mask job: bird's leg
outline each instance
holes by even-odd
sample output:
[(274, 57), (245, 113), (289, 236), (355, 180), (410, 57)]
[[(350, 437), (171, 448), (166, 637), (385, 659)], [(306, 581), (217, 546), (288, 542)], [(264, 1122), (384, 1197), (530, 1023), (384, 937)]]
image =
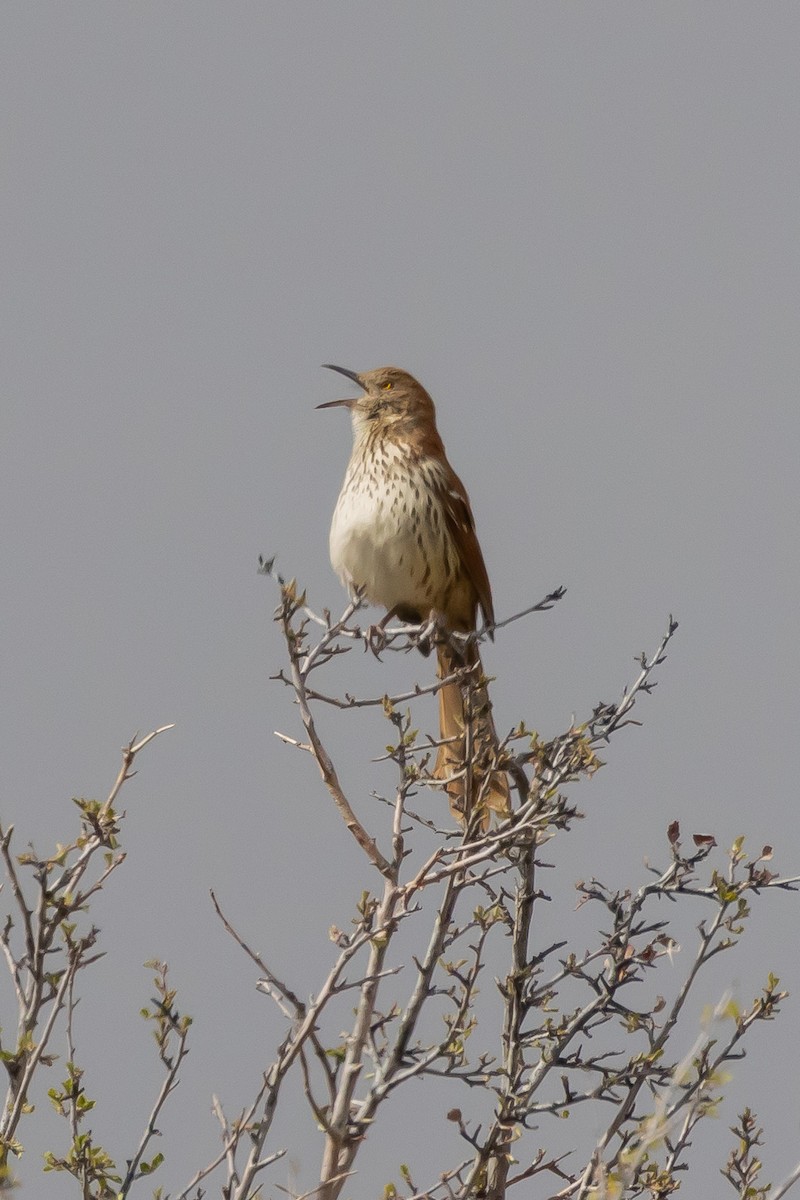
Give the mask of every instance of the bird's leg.
[(449, 641), (447, 623), (443, 612), (432, 609), (429, 614), (427, 619), (420, 629), (417, 639), (417, 643), (421, 653), (427, 657), (430, 653), (432, 646), (445, 641)]
[[(365, 633), (365, 649), (369, 649), (379, 658), (387, 643), (386, 628), (392, 619), (399, 618), (405, 622), (417, 620), (417, 614), (409, 613), (403, 605), (398, 604), (388, 611), (379, 623), (370, 625)], [(419, 630), (416, 634), (416, 643), (421, 653), (426, 657), (430, 654), (432, 646), (443, 640), (448, 640), (448, 627), (444, 614), (432, 609), (426, 621), (419, 624)], [(410, 637), (415, 637), (414, 633), (410, 633)]]

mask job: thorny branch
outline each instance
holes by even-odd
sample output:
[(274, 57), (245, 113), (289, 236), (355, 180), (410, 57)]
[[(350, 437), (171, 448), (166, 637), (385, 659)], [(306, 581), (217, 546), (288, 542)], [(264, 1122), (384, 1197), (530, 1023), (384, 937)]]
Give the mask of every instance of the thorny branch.
[[(467, 721), (482, 681), (469, 669), (383, 697), (342, 694), (319, 686), (325, 668), (359, 646), (385, 653), (412, 653), (429, 636), (426, 630), (395, 624), (375, 635), (353, 623), (362, 603), (353, 601), (339, 620), (312, 611), (294, 583), (281, 581), (277, 618), (286, 644), (289, 666), (276, 677), (292, 690), (304, 732), (277, 736), (315, 759), (335, 810), (354, 839), (376, 891), (362, 890), (348, 928), (330, 927), (331, 955), (314, 996), (304, 997), (250, 945), (211, 895), (218, 918), (258, 972), (258, 988), (272, 1000), (283, 1030), (254, 1094), (233, 1119), (212, 1099), (222, 1144), (173, 1200), (198, 1200), (217, 1176), (223, 1200), (256, 1200), (266, 1171), (288, 1152), (272, 1142), (285, 1082), (293, 1071), (322, 1145), (318, 1183), (292, 1200), (337, 1200), (357, 1177), (360, 1153), (391, 1097), (429, 1077), (452, 1091), (450, 1110), (428, 1114), (443, 1156), (434, 1180), (419, 1183), (416, 1166), (401, 1162), (383, 1194), (397, 1200), (502, 1200), (520, 1185), (537, 1177), (549, 1200), (591, 1200), (672, 1194), (690, 1165), (691, 1140), (720, 1100), (727, 1066), (742, 1056), (749, 1031), (776, 1016), (786, 995), (773, 975), (749, 1004), (738, 1006), (725, 996), (686, 1054), (675, 1056), (676, 1033), (687, 1028), (687, 1002), (709, 962), (735, 947), (746, 928), (753, 896), (797, 889), (800, 879), (772, 873), (770, 847), (751, 857), (739, 839), (723, 854), (710, 836), (696, 835), (686, 850), (677, 823), (668, 826), (666, 866), (652, 867), (637, 890), (617, 890), (593, 878), (578, 885), (579, 904), (598, 914), (596, 939), (579, 952), (545, 935), (545, 850), (581, 816), (569, 793), (602, 766), (599, 750), (634, 720), (633, 707), (652, 690), (677, 625), (672, 619), (655, 653), (640, 656), (638, 675), (616, 703), (599, 703), (585, 719), (548, 741), (522, 723), (500, 740), (494, 764), (510, 774), (518, 799), (508, 818), (482, 829), (479, 792), (466, 807), (474, 815), (464, 828), (444, 827), (445, 800), (428, 767), (438, 742), (416, 732), (414, 703), (454, 681), (464, 690)], [(48, 1156), (48, 1168), (72, 1174), (86, 1196), (129, 1195), (135, 1183), (159, 1168), (163, 1155), (146, 1158), (185, 1057), (191, 1020), (180, 1012), (163, 963), (153, 963), (155, 996), (145, 1014), (153, 1030), (165, 1075), (135, 1150), (120, 1173), (83, 1124), (90, 1107), (77, 1059), (72, 1019), (78, 973), (98, 957), (96, 928), (79, 929), (75, 920), (122, 861), (114, 806), (138, 753), (160, 730), (125, 748), (121, 770), (105, 803), (80, 801), (82, 836), (48, 859), (10, 853), (11, 830), (0, 832), (0, 849), (13, 907), (0, 936), (20, 1015), (16, 1043), (0, 1047), (10, 1082), (0, 1130), (3, 1168), (21, 1148), (15, 1139), (36, 1070), (52, 1061), (47, 1052), (58, 1017), (66, 1013), (67, 1079), (49, 1097), (69, 1121), (72, 1146), (65, 1157)], [(396, 789), (361, 812), (349, 796), (317, 723), (317, 711), (381, 708), (390, 724)], [(733, 1131), (738, 1141), (722, 1173), (740, 1196), (766, 1200), (768, 1185), (759, 1184), (761, 1131), (747, 1109)], [(662, 969), (681, 953), (663, 902), (700, 911), (697, 940), (676, 986)], [(573, 1145), (554, 1152), (548, 1130), (562, 1129), (565, 1115), (590, 1112), (591, 1142), (576, 1131)], [(468, 638), (481, 639), (529, 613), (548, 611), (564, 594), (559, 588), (528, 609)], [(800, 1176), (800, 1167), (770, 1196), (784, 1196)], [(98, 873), (89, 870), (100, 848), (106, 855)], [(33, 898), (28, 900), (25, 870), (33, 878)]]
[[(798, 881), (771, 875), (762, 856), (749, 860), (739, 842), (705, 881), (701, 873), (716, 844), (702, 837), (691, 854), (683, 853), (676, 825), (669, 829), (670, 864), (633, 894), (614, 892), (595, 880), (579, 886), (582, 903), (601, 903), (612, 924), (584, 954), (558, 957), (564, 942), (537, 946), (535, 913), (547, 898), (538, 881), (542, 848), (580, 815), (566, 790), (603, 766), (597, 751), (634, 720), (631, 712), (641, 696), (651, 692), (677, 625), (672, 619), (655, 653), (641, 656), (639, 674), (615, 704), (599, 703), (585, 720), (547, 742), (521, 724), (502, 741), (497, 759), (514, 779), (520, 802), (509, 817), (483, 833), (476, 822), (459, 831), (444, 829), (410, 803), (426, 789), (437, 788), (427, 768), (436, 740), (417, 736), (408, 705), (442, 687), (440, 679), (382, 697), (327, 693), (310, 677), (360, 644), (375, 649), (372, 633), (352, 623), (361, 603), (353, 601), (339, 621), (313, 612), (294, 583), (280, 580), (281, 602), (276, 616), (286, 641), (290, 666), (275, 677), (292, 689), (304, 729), (304, 740), (278, 733), (282, 740), (314, 756), (337, 811), (382, 882), (379, 896), (361, 896), (352, 934), (331, 929), (338, 952), (314, 1004), (313, 1037), (307, 1019), (309, 1009), (258, 959), (265, 987), (291, 1025), (272, 1068), (285, 1076), (290, 1060), (300, 1063), (304, 1094), (324, 1140), (319, 1186), (308, 1195), (337, 1200), (356, 1169), (359, 1152), (387, 1097), (414, 1079), (432, 1075), (466, 1091), (484, 1115), (477, 1125), (454, 1106), (448, 1115), (471, 1154), (421, 1188), (406, 1165), (399, 1169), (408, 1200), (425, 1197), (502, 1199), (515, 1185), (543, 1173), (555, 1180), (559, 1198), (613, 1194), (666, 1196), (685, 1164), (692, 1131), (714, 1105), (723, 1066), (742, 1053), (740, 1043), (755, 1022), (772, 1019), (785, 995), (772, 977), (762, 995), (743, 1013), (723, 1005), (716, 1023), (731, 1021), (731, 1029), (700, 1034), (691, 1062), (670, 1061), (669, 1049), (688, 997), (708, 961), (736, 944), (747, 920), (750, 896), (770, 889), (794, 890)], [(317, 726), (315, 705), (347, 709), (381, 706), (395, 731), (388, 757), (397, 764), (398, 782), (388, 830), (374, 813), (361, 814), (351, 805)], [(677, 954), (678, 945), (651, 910), (661, 897), (712, 906), (677, 995), (634, 1007), (627, 994)], [(592, 1104), (608, 1109), (603, 1133), (581, 1164), (578, 1152), (553, 1156), (543, 1145), (526, 1149), (534, 1121)], [(349, 1030), (338, 1046), (326, 1048), (324, 1013), (340, 988), (344, 965), (358, 971), (358, 1001)], [(409, 919), (428, 928), (425, 952), (388, 969), (398, 927)], [(502, 1016), (499, 1025), (479, 995), (479, 980), (506, 944), (508, 958), (497, 984)], [(410, 652), (425, 632), (402, 624), (382, 630), (379, 652)], [(560, 588), (527, 611), (546, 611), (564, 594)], [(467, 690), (473, 685), (465, 671), (453, 677)], [(623, 1045), (608, 1035), (623, 1028)], [(584, 997), (566, 1008), (577, 989)]]
[[(34, 1078), (42, 1066), (52, 1066), (57, 1056), (48, 1052), (58, 1020), (64, 1016), (68, 1051), (67, 1078), (60, 1088), (50, 1089), (50, 1100), (69, 1120), (73, 1146), (67, 1160), (48, 1155), (49, 1169), (64, 1169), (83, 1180), (84, 1190), (104, 1176), (110, 1160), (89, 1154), (90, 1142), (78, 1129), (81, 1118), (91, 1107), (83, 1092), (82, 1073), (75, 1063), (73, 1024), (76, 978), (103, 955), (93, 952), (99, 932), (94, 926), (83, 927), (87, 902), (99, 892), (126, 857), (118, 849), (119, 816), (113, 807), (124, 784), (135, 774), (134, 763), (142, 748), (173, 726), (166, 725), (123, 747), (121, 768), (105, 802), (76, 800), (82, 825), (77, 839), (42, 859), (33, 848), (15, 857), (11, 851), (13, 827), (0, 831), (0, 852), (11, 889), (12, 904), (0, 930), (0, 943), (13, 982), (17, 1008), (16, 1036), (0, 1043), (0, 1057), (9, 1079), (0, 1120), (0, 1184), (14, 1181), (9, 1159), (23, 1152), (17, 1134), (23, 1117), (34, 1109), (30, 1098)], [(32, 884), (23, 883), (23, 871), (29, 873)], [(89, 875), (96, 864), (95, 878)]]

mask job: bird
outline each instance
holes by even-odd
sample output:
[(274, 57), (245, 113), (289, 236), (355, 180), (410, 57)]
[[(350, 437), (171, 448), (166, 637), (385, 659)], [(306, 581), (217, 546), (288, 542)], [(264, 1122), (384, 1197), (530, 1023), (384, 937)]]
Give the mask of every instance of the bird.
[(318, 404), (319, 409), (342, 407), (351, 412), (353, 448), (332, 519), (329, 541), (331, 565), (349, 593), (387, 610), (383, 623), (392, 617), (420, 625), (444, 626), (436, 640), (438, 677), (459, 676), (439, 688), (439, 746), (433, 777), (444, 785), (454, 817), (468, 827), (474, 814), (481, 828), (488, 828), (492, 811), (502, 819), (510, 813), (509, 780), (497, 760), (498, 742), (477, 642), (447, 636), (475, 632), (479, 610), (490, 630), (494, 623), (492, 593), (467, 491), (449, 462), (436, 423), (435, 404), (426, 390), (411, 374), (391, 365), (360, 373), (331, 363), (323, 365), (358, 384), (359, 396)]

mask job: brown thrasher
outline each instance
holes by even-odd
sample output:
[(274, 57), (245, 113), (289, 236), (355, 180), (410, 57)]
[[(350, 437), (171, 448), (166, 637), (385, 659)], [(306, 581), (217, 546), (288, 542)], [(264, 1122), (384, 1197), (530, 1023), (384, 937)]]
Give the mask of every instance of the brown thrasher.
[[(436, 424), (434, 402), (414, 377), (396, 367), (384, 367), (363, 373), (325, 364), (360, 385), (362, 396), (323, 403), (318, 408), (346, 407), (352, 415), (354, 446), (333, 517), (330, 533), (330, 561), (346, 588), (405, 621), (422, 624), (432, 618), (450, 631), (466, 634), (476, 629), (478, 607), (488, 625), (494, 621), (491, 590), (466, 489), (449, 464)], [(463, 682), (446, 683), (439, 691), (440, 743), (434, 777), (444, 782), (453, 814), (462, 822), (479, 808), (486, 828), (491, 810), (505, 816), (510, 810), (508, 779), (502, 770), (491, 768), (498, 744), (477, 645), (470, 640), (463, 648), (445, 635), (437, 639), (438, 672), (441, 679), (471, 667)], [(470, 762), (465, 762), (467, 724), (471, 730)]]

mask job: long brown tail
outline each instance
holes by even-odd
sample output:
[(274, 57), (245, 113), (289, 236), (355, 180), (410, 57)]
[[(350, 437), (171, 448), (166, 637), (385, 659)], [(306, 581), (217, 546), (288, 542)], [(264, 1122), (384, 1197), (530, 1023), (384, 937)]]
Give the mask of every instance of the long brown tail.
[(439, 692), (440, 746), (434, 771), (434, 778), (445, 781), (451, 812), (462, 825), (477, 808), (482, 812), (483, 829), (488, 827), (493, 811), (503, 818), (511, 812), (508, 780), (505, 771), (492, 768), (498, 744), (487, 686), (484, 680), (478, 647), (470, 642), (462, 654), (447, 641), (437, 644), (438, 678), (444, 678), (466, 667), (474, 668), (462, 682), (446, 684)]

